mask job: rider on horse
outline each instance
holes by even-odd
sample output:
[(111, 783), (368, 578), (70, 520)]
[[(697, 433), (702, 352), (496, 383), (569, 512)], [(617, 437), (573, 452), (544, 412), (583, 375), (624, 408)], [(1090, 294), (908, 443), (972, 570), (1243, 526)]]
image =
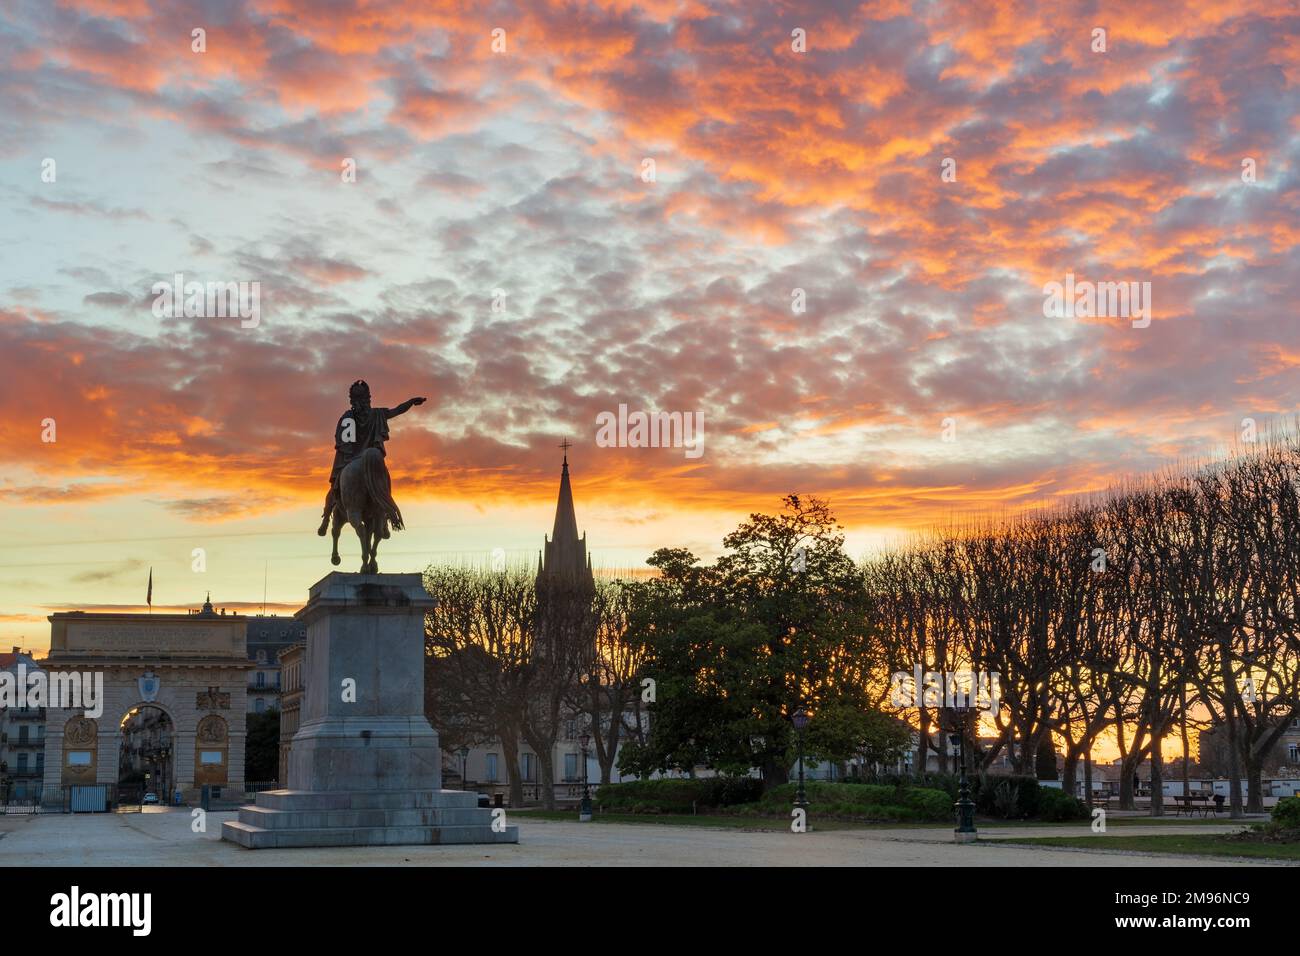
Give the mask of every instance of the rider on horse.
[[(330, 485), (318, 534), (324, 536), (327, 532), (330, 519), (338, 502), (338, 477), (343, 468), (369, 448), (376, 448), (381, 456), (385, 454), (384, 444), (389, 438), (388, 419), (404, 414), (413, 406), (421, 405), (427, 400), (423, 397), (412, 398), (393, 408), (372, 408), (369, 386), (364, 380), (357, 380), (349, 389), (351, 408), (341, 416), (336, 427), (335, 447), (336, 452), (330, 477)], [(386, 528), (382, 537), (388, 537)], [(400, 515), (395, 519), (400, 522)]]

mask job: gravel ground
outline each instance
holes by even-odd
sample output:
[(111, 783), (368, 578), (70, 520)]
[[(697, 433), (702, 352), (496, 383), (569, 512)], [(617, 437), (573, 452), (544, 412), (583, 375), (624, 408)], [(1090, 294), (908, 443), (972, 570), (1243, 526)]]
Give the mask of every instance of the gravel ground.
[[(374, 865), (383, 866), (588, 866), (611, 865), (664, 866), (1047, 866), (1124, 867), (1177, 866), (1200, 867), (1288, 865), (1261, 861), (1244, 861), (1164, 855), (985, 845), (955, 846), (947, 829), (862, 830), (795, 833), (745, 831), (634, 824), (587, 824), (533, 820), (524, 812), (508, 819), (521, 827), (518, 846), (431, 846), (247, 850), (219, 839), (221, 821), (234, 818), (234, 813), (208, 813), (205, 833), (193, 833), (189, 809), (149, 808), (138, 814), (43, 815), (32, 817), (0, 817), (0, 868), (37, 865), (156, 866)], [(1111, 833), (1123, 835), (1230, 832), (1235, 826), (1163, 826), (1115, 828)], [(1075, 828), (1049, 827), (990, 828), (980, 832), (987, 837), (1075, 836)], [(1077, 833), (1090, 832), (1083, 823)]]

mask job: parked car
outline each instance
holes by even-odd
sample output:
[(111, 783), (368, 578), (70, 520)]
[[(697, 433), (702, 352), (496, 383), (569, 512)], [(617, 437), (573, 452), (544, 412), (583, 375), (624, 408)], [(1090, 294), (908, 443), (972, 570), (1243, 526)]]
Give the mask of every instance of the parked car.
[(151, 792), (145, 794), (143, 800), (143, 805), (156, 805), (160, 802), (157, 794)]

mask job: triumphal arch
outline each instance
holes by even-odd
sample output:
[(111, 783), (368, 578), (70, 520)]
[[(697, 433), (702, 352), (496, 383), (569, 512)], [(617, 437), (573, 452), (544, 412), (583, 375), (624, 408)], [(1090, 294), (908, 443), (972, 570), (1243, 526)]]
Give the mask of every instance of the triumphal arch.
[(162, 739), (166, 770), (161, 801), (170, 802), (178, 790), (186, 802), (196, 799), (204, 783), (227, 789), (238, 799), (243, 797), (248, 671), (255, 666), (246, 655), (246, 618), (215, 612), (209, 601), (199, 613), (161, 614), (64, 612), (51, 615), (51, 645), (45, 666), (48, 671), (103, 675), (102, 712), (95, 716), (78, 709), (47, 709), (43, 801), (52, 804), (64, 800), (67, 788), (81, 785), (116, 784), (126, 762), (136, 721), (129, 722), (124, 734), (123, 724), (132, 712), (148, 712), (170, 731)]

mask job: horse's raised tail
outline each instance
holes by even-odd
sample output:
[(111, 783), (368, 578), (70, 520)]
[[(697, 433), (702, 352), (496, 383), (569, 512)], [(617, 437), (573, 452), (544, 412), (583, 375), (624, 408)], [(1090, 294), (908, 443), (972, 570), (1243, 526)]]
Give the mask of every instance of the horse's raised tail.
[(400, 511), (391, 494), (391, 480), (384, 461), (384, 457), (377, 448), (370, 447), (362, 453), (362, 470), (368, 495), (385, 513), (389, 522), (394, 530), (403, 530), (404, 526)]

